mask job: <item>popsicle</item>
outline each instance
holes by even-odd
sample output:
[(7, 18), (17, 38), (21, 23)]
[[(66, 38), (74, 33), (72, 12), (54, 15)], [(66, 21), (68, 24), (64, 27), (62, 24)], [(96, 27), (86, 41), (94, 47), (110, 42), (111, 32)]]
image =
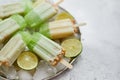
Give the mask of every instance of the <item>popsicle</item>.
[(69, 19), (64, 19), (62, 20), (58, 20), (50, 22), (44, 23), (40, 25), (40, 31), (39, 32), (44, 35), (52, 39), (56, 39), (63, 38), (70, 36), (77, 32), (77, 28), (78, 26), (82, 26), (84, 24), (78, 24), (72, 23), (74, 22)]
[(1, 4), (0, 7), (0, 18), (8, 17), (8, 16), (18, 13), (25, 13), (25, 14), (29, 12), (32, 8), (32, 1), (30, 0), (21, 0), (17, 1), (8, 3), (4, 2), (6, 4)]
[(30, 40), (28, 44), (28, 48), (34, 52), (40, 57), (48, 62), (52, 65), (54, 66), (58, 64), (60, 62), (66, 66), (71, 69), (72, 67), (72, 65), (67, 62), (63, 59), (63, 57), (65, 54), (65, 50), (58, 44), (48, 38), (37, 32), (38, 33), (34, 33), (31, 40)]
[(28, 24), (32, 27), (36, 27), (47, 20), (54, 16), (57, 12), (58, 11), (57, 6), (59, 3), (63, 1), (64, 0), (60, 0), (55, 4), (53, 5), (48, 2), (43, 2), (38, 5), (25, 16), (25, 19)]
[(17, 30), (22, 29), (26, 27), (26, 23), (23, 17), (19, 15), (15, 15), (11, 16), (11, 17), (1, 21), (0, 24), (0, 43), (4, 42), (7, 38), (9, 38), (12, 34), (16, 32)]
[[(5, 46), (1, 49), (0, 54), (0, 67), (2, 65), (7, 66), (11, 66), (15, 61), (18, 57), (23, 50), (24, 52), (25, 46), (26, 48), (25, 38), (23, 37), (29, 38), (27, 37), (29, 37), (29, 33), (25, 32), (21, 33), (23, 34), (19, 33), (18, 33), (9, 40)], [(24, 33), (24, 36), (23, 35)]]

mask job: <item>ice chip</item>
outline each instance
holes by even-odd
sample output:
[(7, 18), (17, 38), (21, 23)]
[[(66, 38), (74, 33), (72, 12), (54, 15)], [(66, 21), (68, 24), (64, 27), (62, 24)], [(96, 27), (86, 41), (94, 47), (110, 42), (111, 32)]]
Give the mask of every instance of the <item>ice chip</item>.
[(36, 67), (36, 71), (33, 77), (33, 80), (41, 80), (45, 78), (53, 75), (57, 73), (57, 69), (46, 62), (47, 61), (41, 60), (39, 63), (37, 69)]
[(1, 66), (0, 70), (1, 70), (4, 75), (9, 79), (18, 79), (17, 71), (16, 70), (14, 66), (7, 67), (5, 66)]
[(16, 70), (14, 66), (11, 66), (8, 70), (7, 74), (7, 78), (10, 79), (16, 79), (17, 78), (17, 74)]
[[(67, 67), (65, 66), (60, 63), (59, 63), (55, 66), (58, 72), (64, 69), (65, 68)], [(70, 58), (68, 58), (64, 57), (64, 59), (68, 62), (70, 62)]]
[(60, 63), (59, 62), (57, 66), (56, 64), (56, 70), (57, 68), (58, 72), (65, 68), (65, 66)]
[(48, 68), (47, 73), (49, 73), (56, 74), (57, 72), (56, 68), (51, 66), (51, 68)]
[(19, 70), (21, 71), (18, 71), (19, 80), (33, 80), (32, 77), (32, 76), (29, 72), (24, 70)]

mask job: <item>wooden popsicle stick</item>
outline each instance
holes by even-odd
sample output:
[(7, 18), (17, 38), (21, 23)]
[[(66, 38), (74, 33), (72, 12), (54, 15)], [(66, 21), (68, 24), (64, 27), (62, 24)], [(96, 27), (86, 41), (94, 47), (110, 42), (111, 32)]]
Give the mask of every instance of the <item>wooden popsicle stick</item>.
[(0, 60), (0, 65), (1, 67), (2, 63)]
[(0, 66), (5, 65), (6, 66), (10, 66), (8, 61), (0, 61)]
[(61, 59), (60, 62), (61, 63), (67, 67), (67, 68), (72, 69), (74, 67), (72, 65), (65, 60), (63, 59)]
[(78, 23), (80, 24), (76, 24), (72, 27), (74, 28), (74, 32), (77, 33), (79, 32), (78, 27), (85, 26), (87, 24), (85, 23)]
[(59, 0), (53, 5), (56, 6), (57, 6), (65, 0)]
[(10, 66), (8, 61), (5, 61), (4, 65), (6, 66)]
[(75, 24), (74, 27), (79, 27), (87, 25), (86, 24), (84, 21), (83, 23)]
[(64, 1), (65, 0), (60, 0), (53, 4), (53, 7), (57, 10), (59, 10), (58, 5)]

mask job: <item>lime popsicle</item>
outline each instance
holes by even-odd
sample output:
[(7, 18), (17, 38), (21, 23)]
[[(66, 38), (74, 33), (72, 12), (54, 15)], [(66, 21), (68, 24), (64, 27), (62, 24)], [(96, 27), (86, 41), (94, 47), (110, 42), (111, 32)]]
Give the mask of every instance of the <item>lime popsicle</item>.
[(7, 66), (11, 66), (15, 61), (18, 57), (23, 50), (24, 52), (25, 46), (26, 48), (26, 43), (23, 42), (25, 41), (24, 37), (27, 37), (25, 38), (29, 37), (29, 34), (26, 32), (24, 32), (24, 36), (19, 33), (12, 37), (2, 49), (1, 48), (0, 55), (0, 66), (3, 65)]
[(7, 38), (8, 38), (15, 32), (20, 29), (24, 29), (22, 28), (26, 27), (26, 23), (22, 16), (18, 15), (15, 15), (11, 16), (11, 17), (1, 21), (0, 24), (0, 43), (4, 42)]
[(8, 3), (4, 2), (5, 4), (0, 5), (0, 18), (8, 17), (8, 16), (18, 13), (25, 13), (25, 14), (29, 12), (32, 8), (32, 1), (30, 0), (19, 0), (21, 1), (17, 1)]
[[(32, 27), (36, 27), (40, 25), (42, 23), (54, 16), (57, 12), (57, 8), (48, 2), (43, 2), (38, 5), (25, 16), (25, 19), (28, 24)], [(61, 1), (62, 0), (60, 0), (60, 1)]]
[(64, 38), (72, 35), (77, 32), (76, 31), (77, 28), (76, 27), (80, 26), (78, 25), (77, 25), (74, 23), (69, 19), (63, 19), (61, 20), (57, 20), (52, 22), (44, 23), (41, 25), (40, 26), (40, 31), (39, 32), (44, 35), (52, 39), (55, 39)]
[(64, 65), (70, 68), (72, 68), (72, 65), (67, 62), (61, 58), (65, 55), (65, 52), (62, 47), (58, 44), (51, 40), (39, 33), (34, 33), (32, 38), (29, 42), (28, 45), (29, 49), (33, 51), (34, 52), (43, 59), (50, 63), (50, 64), (54, 66), (58, 64), (58, 62), (62, 62), (61, 63), (63, 62)]

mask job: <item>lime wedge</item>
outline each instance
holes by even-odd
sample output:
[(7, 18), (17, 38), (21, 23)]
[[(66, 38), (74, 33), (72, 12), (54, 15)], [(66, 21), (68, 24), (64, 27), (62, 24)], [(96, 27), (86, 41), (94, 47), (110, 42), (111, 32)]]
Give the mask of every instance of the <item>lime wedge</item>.
[(37, 57), (34, 53), (26, 51), (22, 53), (21, 53), (17, 60), (17, 63), (19, 67), (23, 69), (28, 70), (34, 69), (37, 65), (38, 63), (38, 58)]
[(74, 20), (73, 16), (66, 12), (62, 12), (57, 15), (55, 20), (68, 19)]
[(80, 53), (82, 50), (82, 46), (81, 42), (77, 39), (66, 39), (68, 40), (64, 40), (61, 45), (66, 51), (66, 52), (65, 56), (68, 57), (75, 57), (80, 54)]

